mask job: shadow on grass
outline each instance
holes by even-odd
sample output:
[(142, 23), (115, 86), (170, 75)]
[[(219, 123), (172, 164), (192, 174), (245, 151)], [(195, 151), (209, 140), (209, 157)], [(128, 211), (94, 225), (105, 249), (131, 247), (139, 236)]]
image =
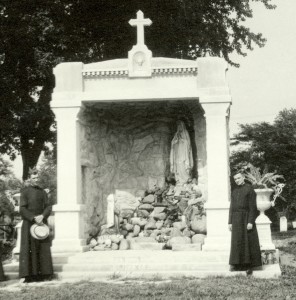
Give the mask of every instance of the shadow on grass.
[(272, 232), (272, 238), (278, 240), (283, 240), (289, 238), (293, 238), (294, 236), (296, 241), (296, 229), (291, 229), (285, 232), (282, 232), (278, 231)]

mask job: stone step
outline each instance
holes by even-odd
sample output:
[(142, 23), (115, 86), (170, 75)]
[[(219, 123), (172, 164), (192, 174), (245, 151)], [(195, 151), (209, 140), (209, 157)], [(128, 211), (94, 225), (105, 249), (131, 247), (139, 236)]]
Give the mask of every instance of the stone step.
[(170, 263), (174, 261), (183, 262), (200, 262), (198, 261), (207, 262), (223, 262), (228, 263), (229, 257), (229, 253), (206, 252), (206, 253), (199, 251), (142, 251), (144, 250), (136, 251), (127, 250), (125, 251), (94, 251), (85, 253), (81, 253), (68, 258), (68, 263), (81, 263), (85, 264), (90, 263), (94, 264), (99, 263), (126, 263), (124, 264), (133, 263), (141, 263), (166, 262)]
[(5, 276), (6, 276), (8, 280), (12, 280), (19, 279), (19, 275), (18, 272), (5, 272)]
[(52, 257), (53, 263), (54, 264), (63, 264), (68, 262), (69, 257), (63, 256), (54, 256)]
[[(118, 271), (110, 272), (104, 271), (100, 272), (96, 271), (64, 271), (57, 274), (58, 278), (67, 281), (90, 280), (98, 280), (114, 278), (114, 279), (122, 277), (123, 278), (162, 278), (181, 277), (185, 276), (188, 277), (192, 277), (203, 278), (211, 276), (235, 276), (239, 275), (246, 276), (246, 272), (243, 271), (239, 272), (229, 272), (229, 266), (225, 266), (225, 268), (218, 269), (192, 270), (161, 270), (157, 271), (145, 270), (123, 271)], [(257, 278), (278, 278), (281, 274), (280, 268), (278, 264), (268, 265), (264, 266), (263, 270), (255, 271), (253, 272), (253, 276)]]
[(19, 272), (19, 266), (18, 262), (15, 262), (11, 263), (3, 265), (3, 267), (5, 274)]
[[(180, 264), (176, 269), (176, 266), (172, 267), (169, 266), (164, 268), (163, 265), (156, 270), (155, 269), (151, 270), (152, 266), (149, 268), (144, 268), (146, 267), (137, 265), (128, 267), (130, 268), (116, 268), (116, 266), (111, 269), (94, 269), (96, 270), (89, 269), (89, 266), (83, 267), (80, 265), (54, 265), (54, 270), (55, 274), (59, 279), (72, 281), (83, 280), (96, 280), (123, 277), (135, 277), (146, 278), (158, 276), (166, 278), (177, 276), (179, 277), (186, 276), (192, 276), (200, 278), (211, 276), (226, 276), (245, 275), (245, 272), (230, 272), (228, 265), (220, 263), (220, 264), (191, 265), (187, 266)], [(277, 278), (282, 274), (278, 264), (273, 265), (265, 265), (262, 270), (254, 271), (252, 276), (260, 278)], [(8, 272), (5, 267), (5, 275), (10, 279), (18, 279), (18, 268), (16, 272)]]
[(58, 266), (62, 272), (74, 272), (78, 271), (91, 272), (123, 272), (146, 271), (152, 271), (156, 272), (163, 271), (177, 271), (210, 270), (229, 270), (229, 265), (222, 263), (177, 263), (173, 262), (169, 263), (164, 263), (160, 262), (158, 263), (136, 264), (84, 264), (86, 265), (78, 264), (67, 264), (59, 266), (55, 265), (55, 269), (58, 270)]
[(114, 264), (118, 265), (123, 264), (127, 265), (128, 264), (140, 264), (159, 263), (168, 264), (176, 262), (181, 263), (224, 263), (228, 265), (229, 257), (204, 258), (189, 257), (179, 258), (177, 259), (173, 257), (171, 259), (167, 258), (164, 259), (160, 258), (150, 258), (152, 259), (140, 257), (128, 258), (120, 257), (122, 258), (110, 258), (106, 259), (100, 258), (95, 258), (91, 259), (91, 258), (76, 257), (75, 259), (70, 259), (66, 264), (78, 264), (87, 265)]
[[(192, 277), (202, 278), (212, 276), (233, 276), (238, 275), (238, 273), (234, 274), (234, 272), (229, 272), (228, 270), (214, 271), (189, 271), (161, 271), (157, 272), (153, 271), (148, 271), (142, 272), (144, 271), (122, 272), (62, 272), (58, 274), (58, 278), (67, 281), (77, 281), (82, 279), (85, 280), (100, 280), (114, 278), (142, 278), (140, 279), (147, 278), (153, 278), (158, 277), (159, 279), (163, 278), (180, 277), (185, 277), (183, 276), (189, 277), (194, 276)], [(244, 276), (245, 272), (238, 272)]]
[[(16, 274), (18, 277), (19, 271), (19, 267), (18, 263), (14, 263), (12, 264), (8, 264), (3, 266), (4, 271), (5, 275), (10, 274)], [(62, 266), (64, 266), (64, 264), (56, 264), (56, 262), (53, 266), (54, 268), (54, 272), (58, 272), (62, 271)]]

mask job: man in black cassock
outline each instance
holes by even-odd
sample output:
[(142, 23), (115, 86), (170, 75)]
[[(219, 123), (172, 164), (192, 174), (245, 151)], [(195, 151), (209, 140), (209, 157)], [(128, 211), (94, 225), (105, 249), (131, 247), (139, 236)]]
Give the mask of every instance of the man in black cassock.
[(19, 259), (19, 274), (20, 278), (25, 278), (25, 282), (40, 281), (50, 279), (53, 274), (53, 268), (50, 247), (51, 245), (49, 236), (43, 240), (39, 240), (32, 237), (30, 233), (30, 227), (35, 223), (40, 224), (47, 223), (47, 219), (51, 213), (52, 207), (48, 200), (47, 193), (37, 185), (38, 177), (37, 172), (33, 172), (30, 177), (29, 184), (21, 191), (20, 206), (20, 213), (23, 219), (21, 234), (20, 261)]
[(255, 221), (257, 215), (256, 194), (251, 185), (245, 183), (245, 176), (241, 173), (234, 174), (234, 179), (237, 186), (233, 191), (231, 197), (231, 202), (229, 212), (229, 230), (231, 230), (231, 247), (229, 263), (232, 267), (232, 270), (238, 270), (236, 271), (246, 270), (247, 274), (251, 274), (253, 269), (262, 265), (260, 246)]
[(5, 281), (6, 279), (5, 275), (4, 274), (2, 263), (1, 256), (1, 251), (0, 254), (0, 281)]

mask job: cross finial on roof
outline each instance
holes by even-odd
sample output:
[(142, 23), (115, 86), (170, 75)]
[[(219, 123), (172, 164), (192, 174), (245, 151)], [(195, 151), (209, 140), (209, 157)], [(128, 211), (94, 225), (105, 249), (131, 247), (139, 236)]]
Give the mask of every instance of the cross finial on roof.
[(150, 26), (152, 23), (153, 22), (149, 19), (144, 19), (144, 15), (142, 11), (140, 9), (137, 13), (137, 19), (131, 19), (128, 23), (132, 26), (136, 26), (137, 28), (137, 45), (144, 45), (144, 26)]

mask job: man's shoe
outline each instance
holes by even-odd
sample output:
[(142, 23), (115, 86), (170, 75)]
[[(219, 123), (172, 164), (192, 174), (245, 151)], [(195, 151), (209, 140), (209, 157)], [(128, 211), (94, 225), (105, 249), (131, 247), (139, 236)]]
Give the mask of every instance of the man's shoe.
[(246, 272), (247, 275), (249, 276), (253, 274), (253, 270), (252, 269), (248, 269)]
[(26, 278), (21, 278), (20, 281), (20, 283), (28, 283), (32, 282), (32, 281), (31, 277), (24, 277)]

